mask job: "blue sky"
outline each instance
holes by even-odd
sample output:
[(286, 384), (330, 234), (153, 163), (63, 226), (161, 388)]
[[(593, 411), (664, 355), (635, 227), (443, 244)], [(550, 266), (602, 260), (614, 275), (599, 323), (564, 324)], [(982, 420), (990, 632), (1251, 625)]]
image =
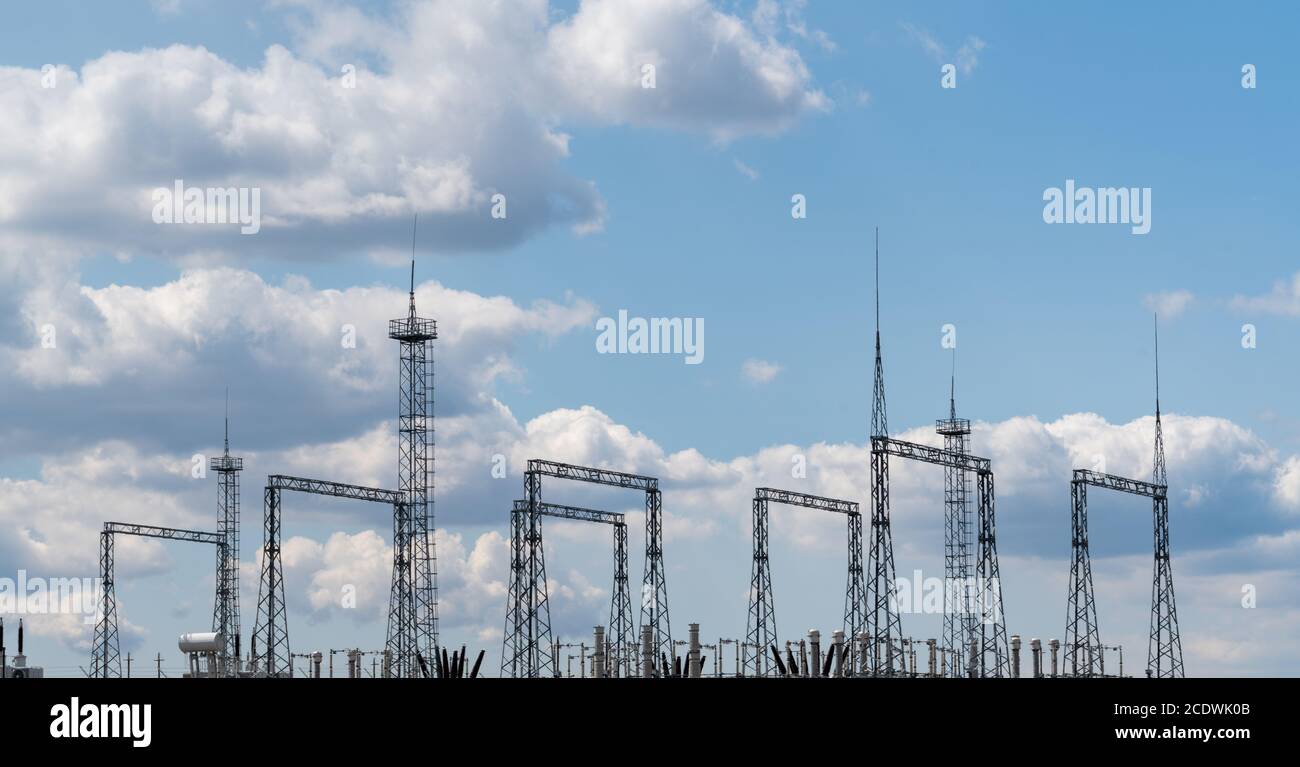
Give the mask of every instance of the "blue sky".
[[(1296, 672), (1300, 645), (1254, 660), (1252, 632), (1300, 624), (1292, 550), (1297, 533), (1297, 418), (1291, 397), (1300, 331), (1295, 259), (1296, 75), (1288, 63), (1292, 9), (1104, 6), (1091, 14), (1021, 4), (671, 3), (655, 12), (636, 2), (518, 3), (512, 18), (455, 4), (222, 3), (184, 0), (89, 9), (57, 2), (6, 9), (0, 36), (0, 101), (16, 114), (0, 182), (0, 243), (10, 287), (0, 290), (8, 374), (0, 474), (11, 482), (9, 508), (49, 502), (47, 514), (83, 525), (82, 538), (47, 542), (65, 554), (0, 546), (3, 570), (93, 567), (94, 515), (50, 466), (79, 465), (88, 451), (135, 455), (146, 468), (110, 475), (123, 512), (146, 496), (162, 519), (206, 520), (214, 489), (170, 478), (156, 466), (215, 448), (224, 386), (230, 384), (237, 449), (257, 455), (245, 477), (245, 561), (253, 562), (259, 477), (322, 452), (330, 469), (382, 483), (390, 459), (365, 438), (390, 418), (396, 354), (372, 320), (401, 313), (414, 197), (366, 161), (467, 163), (473, 203), (427, 210), (416, 251), (422, 310), (453, 335), (438, 368), (450, 433), (440, 511), (449, 531), (488, 555), (519, 485), (486, 481), (486, 456), (543, 448), (667, 476), (673, 615), (732, 637), (741, 633), (748, 571), (747, 482), (781, 482), (782, 449), (840, 448), (801, 490), (863, 494), (867, 463), (848, 460), (869, 431), (874, 228), (880, 227), (883, 335), (891, 427), (900, 434), (945, 415), (951, 352), (940, 345), (942, 325), (956, 325), (959, 412), (984, 424), (973, 449), (1011, 462), (1002, 544), (1012, 632), (1059, 635), (1068, 551), (1068, 468), (1099, 443), (1115, 470), (1149, 471), (1153, 310), (1161, 307), (1161, 373), (1171, 481), (1190, 503), (1173, 505), (1176, 580), (1181, 546), (1194, 559), (1183, 631), (1201, 638), (1190, 673)], [(250, 239), (226, 232), (174, 233), (131, 218), (130, 194), (180, 178), (262, 185), (267, 216), (284, 216)], [(787, 528), (777, 597), (783, 625), (831, 629), (841, 596), (812, 607), (799, 594), (843, 588), (837, 527)], [(1138, 595), (1104, 614), (1134, 659), (1143, 655), (1150, 518), (1122, 500), (1096, 500), (1097, 537), (1113, 535), (1114, 591)], [(638, 317), (703, 317), (706, 360), (594, 353), (594, 319), (623, 310)], [(1153, 225), (1145, 236), (1120, 225), (1045, 225), (1042, 193), (1069, 178), (1084, 186), (1150, 187)], [(152, 553), (130, 619), (150, 631), (140, 650), (162, 652), (208, 608), (202, 584), (187, 616), (143, 603), (205, 576), (206, 563)], [(603, 78), (600, 44), (569, 30), (625, 24), (626, 38), (661, 57), (655, 103)], [(932, 571), (940, 549), (936, 475), (897, 509), (900, 558)], [(464, 621), (448, 621), (450, 636), (497, 651), (503, 600), (484, 574), (462, 598)], [(554, 576), (608, 590), (603, 543), (564, 532), (547, 553), (573, 565)], [(203, 136), (202, 99), (170, 95), (185, 75), (273, 125), (263, 134), (234, 118)], [(96, 163), (72, 148), (22, 152), (75, 123), (130, 161)], [(363, 72), (355, 98), (382, 86), (385, 102), (343, 101), (291, 89), (313, 78), (326, 83), (350, 62)], [(294, 625), (316, 644), (375, 629), (324, 605)], [(387, 534), (361, 510), (304, 520), (301, 536)], [(78, 96), (50, 107), (33, 88), (45, 63), (66, 67)], [(1238, 583), (1277, 583), (1278, 598), (1240, 629)], [(31, 349), (46, 313), (75, 344), (53, 364)], [(334, 317), (359, 324), (361, 365), (330, 353)], [(583, 632), (605, 604), (576, 585), (564, 626)], [(491, 230), (478, 196), (500, 189), (511, 199), (511, 222)], [(599, 435), (567, 433), (560, 415), (587, 406), (604, 415)], [(149, 87), (93, 90), (89, 61)], [(406, 116), (412, 124), (374, 132), (375, 155), (357, 149), (355, 128)], [(1026, 421), (1058, 426), (1047, 448), (1017, 430)], [(257, 104), (256, 78), (285, 83), (273, 107)], [(364, 209), (367, 188), (404, 201), (379, 213)], [(75, 637), (60, 635), (59, 665), (83, 658)], [(765, 383), (743, 374), (749, 359), (779, 366)], [(365, 547), (352, 538), (336, 568), (347, 572)], [(957, 88), (940, 88), (941, 65), (958, 61)], [(226, 298), (221, 268), (237, 271), (244, 287)], [(1241, 88), (1242, 65), (1256, 65), (1258, 88)], [(683, 451), (696, 451), (726, 482), (693, 465)], [(807, 219), (790, 217), (793, 194), (806, 196)], [(1257, 348), (1242, 348), (1244, 323), (1257, 327)], [(635, 507), (637, 500), (595, 495), (591, 501)], [(1060, 425), (1091, 412), (1103, 426)], [(320, 332), (295, 362), (295, 342)], [(718, 38), (719, 18), (742, 32)], [(348, 195), (320, 182), (341, 176)], [(434, 42), (407, 33), (440, 29)], [(279, 45), (296, 67), (279, 67)]]

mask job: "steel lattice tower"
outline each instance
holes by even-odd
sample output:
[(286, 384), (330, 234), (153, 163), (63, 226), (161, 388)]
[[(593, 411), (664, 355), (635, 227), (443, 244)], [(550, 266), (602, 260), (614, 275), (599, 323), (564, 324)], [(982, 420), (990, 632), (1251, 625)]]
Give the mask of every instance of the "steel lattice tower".
[[(895, 591), (895, 566), (890, 528), (888, 455), (873, 443), (871, 454), (871, 480), (873, 503), (871, 523), (870, 577), (867, 582), (867, 631), (874, 649), (883, 643), (887, 657), (883, 658), (873, 649), (867, 658), (862, 659), (864, 666), (869, 663), (873, 673), (891, 674), (904, 668), (901, 647), (895, 645), (902, 640), (901, 620), (896, 608)], [(872, 409), (872, 437), (888, 437), (888, 431), (879, 321), (879, 254), (877, 229), (876, 236), (876, 317), (874, 387)]]
[[(945, 599), (943, 625), (943, 646), (951, 650), (946, 660), (948, 676), (962, 677), (971, 640), (975, 638), (977, 621), (975, 611), (971, 609), (973, 575), (972, 571), (973, 527), (968, 499), (970, 492), (969, 472), (950, 464), (944, 467), (945, 485)], [(937, 433), (944, 437), (944, 450), (963, 455), (969, 453), (970, 420), (957, 418), (955, 406), (955, 375), (950, 383), (950, 416), (937, 422)]]
[(398, 487), (407, 496), (406, 515), (395, 514), (394, 547), (402, 552), (406, 572), (398, 572), (396, 555), (389, 609), (388, 648), (398, 658), (411, 659), (404, 675), (417, 675), (413, 653), (420, 653), (430, 662), (438, 651), (436, 549), (432, 491), (434, 466), (433, 362), (430, 353), (430, 341), (437, 339), (436, 321), (417, 316), (415, 304), (413, 259), (408, 315), (389, 322), (389, 338), (400, 342), (400, 367)]
[(1067, 606), (1067, 620), (1065, 636), (1065, 667), (1071, 675), (1078, 675), (1081, 662), (1086, 676), (1099, 673), (1100, 640), (1088, 541), (1087, 496), (1088, 483), (1077, 477), (1071, 481), (1071, 501), (1072, 559)]
[[(675, 654), (670, 625), (666, 579), (663, 559), (662, 500), (660, 491), (656, 487), (646, 493), (646, 539), (645, 560), (641, 601), (640, 627), (648, 626), (652, 628), (655, 658), (674, 658)], [(668, 670), (664, 669), (663, 674), (667, 676)]]
[(980, 651), (978, 677), (1010, 677), (1010, 656), (1000, 578), (1000, 569), (996, 546), (994, 474), (990, 471), (977, 475), (977, 488), (980, 517), (978, 528), (979, 561), (975, 573), (978, 603), (981, 615), (979, 625)]
[(862, 557), (863, 552), (862, 519), (861, 512), (847, 515), (848, 555), (848, 573), (843, 620), (843, 628), (850, 642), (867, 627), (866, 609), (867, 602)]
[(105, 530), (100, 535), (101, 602), (92, 647), (91, 677), (107, 678), (112, 677), (117, 678), (121, 677), (121, 666), (119, 650), (117, 609), (115, 596), (114, 537), (112, 533)]
[(224, 673), (228, 676), (237, 676), (239, 668), (240, 633), (239, 586), (240, 488), (239, 475), (243, 468), (242, 458), (230, 456), (229, 420), (227, 411), (223, 456), (209, 460), (209, 469), (218, 473), (218, 517), (217, 530), (226, 542), (224, 547), (218, 547), (216, 596), (212, 628), (223, 636), (224, 642), (221, 660)]
[(773, 588), (768, 546), (769, 530), (768, 500), (757, 495), (752, 501), (752, 549), (753, 561), (746, 635), (743, 651), (745, 672), (753, 676), (763, 676), (769, 649), (778, 640), (774, 605)]
[[(1178, 628), (1171, 565), (1168, 520), (1168, 493), (1153, 500), (1154, 528), (1154, 559), (1151, 620), (1150, 625), (1148, 673), (1155, 677), (1184, 677), (1184, 672), (1180, 637)], [(1153, 484), (1167, 488), (1167, 478), (1159, 396), (1158, 346), (1158, 324), (1155, 333), (1155, 373), (1156, 391), (1155, 436), (1153, 463)]]
[[(254, 658), (261, 660), (261, 666), (252, 670), (259, 676), (288, 676), (292, 673), (289, 650), (283, 570), (280, 562), (281, 544), (281, 499), (279, 489), (268, 485), (264, 491), (263, 542), (257, 618), (254, 631), (252, 651)], [(256, 644), (258, 636), (263, 640), (260, 656)]]
[[(615, 649), (612, 657), (611, 676), (618, 677), (623, 675), (626, 670), (628, 677), (633, 676), (630, 664), (631, 658), (635, 656), (635, 641), (630, 598), (628, 563), (628, 532), (626, 524), (617, 524), (615, 528), (615, 564), (614, 589), (610, 612), (609, 631)], [(623, 667), (627, 663), (627, 669)]]
[(512, 550), (511, 573), (504, 633), (501, 674), (512, 678), (557, 676), (558, 668), (550, 650), (552, 642), (540, 513), (541, 475), (531, 471), (525, 473), (525, 493), (529, 503), (528, 513), (512, 515)]

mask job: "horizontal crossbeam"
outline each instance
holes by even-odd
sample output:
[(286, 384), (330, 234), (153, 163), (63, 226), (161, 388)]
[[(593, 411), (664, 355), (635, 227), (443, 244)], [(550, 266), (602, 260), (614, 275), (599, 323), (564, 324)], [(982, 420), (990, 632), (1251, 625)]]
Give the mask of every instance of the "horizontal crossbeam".
[(755, 489), (755, 500), (767, 501), (846, 514), (859, 514), (859, 504), (854, 502), (771, 488), (760, 487)]
[[(564, 505), (545, 503), (538, 503), (536, 511), (540, 515), (573, 520), (609, 524), (617, 526), (625, 524), (623, 514)], [(526, 514), (529, 510), (529, 503), (525, 500), (515, 500), (513, 506), (513, 511)]]
[(1147, 482), (1085, 469), (1075, 469), (1073, 473), (1072, 483), (1079, 483), (1145, 497), (1158, 498), (1167, 498), (1167, 486)]
[(980, 474), (991, 474), (991, 459), (896, 439), (885, 436), (872, 436), (871, 441), (872, 451), (938, 465), (951, 467)]
[(176, 540), (211, 544), (222, 546), (226, 545), (226, 539), (223, 534), (212, 532), (115, 522), (104, 522), (103, 532), (107, 534), (118, 534), (172, 540)]
[(292, 491), (390, 504), (401, 504), (407, 502), (406, 494), (401, 491), (382, 489), (315, 479), (311, 479), (280, 475), (270, 475), (267, 479), (267, 487), (271, 489)]
[(650, 491), (657, 490), (658, 478), (591, 467), (580, 466), (539, 459), (530, 459), (527, 464), (529, 473), (591, 483)]

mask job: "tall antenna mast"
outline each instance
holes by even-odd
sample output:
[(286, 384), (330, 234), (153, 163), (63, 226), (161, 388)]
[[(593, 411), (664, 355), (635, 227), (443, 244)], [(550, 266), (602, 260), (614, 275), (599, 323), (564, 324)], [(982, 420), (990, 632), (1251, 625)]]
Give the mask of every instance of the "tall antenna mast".
[(416, 213), (413, 220), (412, 243), (412, 253), (410, 279), (409, 308), (409, 316), (412, 318), (416, 317), (414, 289), (414, 275), (415, 263), (416, 237), (418, 229), (418, 213)]
[(888, 432), (884, 386), (879, 311), (879, 231), (877, 226), (875, 233), (875, 308), (876, 315), (875, 348), (874, 392), (872, 408), (872, 436), (887, 436)]
[(1159, 386), (1159, 372), (1158, 349), (1158, 315), (1153, 315), (1154, 348), (1155, 356), (1155, 383), (1156, 405), (1156, 413), (1158, 418), (1160, 413)]
[(950, 379), (950, 418), (956, 420), (955, 401), (955, 369), (956, 347), (954, 346), (952, 350), (952, 359)]
[(225, 396), (225, 431), (224, 450), (226, 455), (229, 456), (229, 388), (227, 385)]
[(1158, 315), (1153, 315), (1154, 346), (1155, 354), (1155, 384), (1156, 400), (1155, 423), (1155, 440), (1153, 462), (1153, 483), (1160, 485), (1167, 485), (1167, 478), (1165, 462), (1165, 454), (1162, 430), (1159, 388), (1158, 339)]

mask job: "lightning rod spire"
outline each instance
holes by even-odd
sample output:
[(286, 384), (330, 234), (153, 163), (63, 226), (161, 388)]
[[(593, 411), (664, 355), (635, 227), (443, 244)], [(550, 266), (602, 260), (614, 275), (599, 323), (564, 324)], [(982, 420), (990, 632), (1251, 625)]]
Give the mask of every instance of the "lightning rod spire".
[(412, 253), (410, 277), (409, 310), (409, 317), (416, 318), (414, 287), (415, 253), (416, 249), (416, 237), (418, 229), (418, 213), (416, 213), (413, 220), (412, 243)]

